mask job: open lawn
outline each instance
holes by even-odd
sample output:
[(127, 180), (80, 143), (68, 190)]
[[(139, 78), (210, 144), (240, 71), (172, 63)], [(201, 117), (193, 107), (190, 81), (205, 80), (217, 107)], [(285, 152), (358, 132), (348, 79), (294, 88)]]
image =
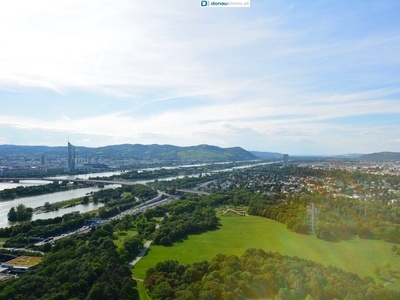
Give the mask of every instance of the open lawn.
[[(348, 241), (336, 242), (328, 242), (320, 240), (311, 235), (300, 235), (287, 230), (285, 225), (272, 220), (255, 216), (232, 216), (226, 217), (219, 215), (221, 224), (220, 229), (197, 235), (191, 235), (185, 240), (168, 247), (152, 245), (147, 254), (137, 263), (132, 271), (135, 277), (144, 278), (147, 269), (154, 266), (157, 262), (170, 259), (178, 261), (183, 264), (209, 260), (218, 253), (223, 253), (229, 255), (241, 255), (249, 248), (261, 248), (265, 250), (312, 260), (327, 265), (332, 265), (357, 274), (361, 277), (370, 276), (375, 279), (377, 283), (384, 283), (389, 277), (384, 275), (385, 278), (378, 278), (373, 271), (374, 267), (381, 266), (386, 260), (390, 261), (393, 270), (400, 270), (400, 257), (392, 254), (390, 249), (392, 244), (378, 240), (369, 240), (357, 238)], [(387, 287), (400, 290), (399, 280)]]
[(151, 299), (148, 295), (145, 287), (143, 282), (137, 281), (137, 288), (140, 298), (140, 300), (151, 300)]

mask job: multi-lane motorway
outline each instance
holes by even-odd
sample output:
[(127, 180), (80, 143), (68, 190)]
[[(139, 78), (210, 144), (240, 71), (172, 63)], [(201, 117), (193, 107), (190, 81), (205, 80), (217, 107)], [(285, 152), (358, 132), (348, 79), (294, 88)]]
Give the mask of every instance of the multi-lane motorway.
[[(170, 195), (161, 191), (158, 191), (158, 196), (143, 203), (142, 203), (135, 207), (126, 211), (122, 212), (119, 214), (108, 219), (101, 220), (101, 224), (107, 223), (114, 219), (120, 219), (129, 214), (137, 214), (151, 208), (168, 203), (178, 198), (177, 196)], [(74, 231), (70, 231), (61, 235), (55, 236), (52, 238), (44, 240), (34, 244), (37, 246), (41, 246), (47, 243), (54, 243), (54, 241), (71, 235), (73, 234), (90, 232), (92, 226), (84, 226)]]

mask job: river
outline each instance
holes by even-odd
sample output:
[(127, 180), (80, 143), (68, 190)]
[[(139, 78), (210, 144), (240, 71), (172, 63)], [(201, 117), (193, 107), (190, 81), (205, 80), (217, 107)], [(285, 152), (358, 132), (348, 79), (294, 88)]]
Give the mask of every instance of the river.
[[(86, 179), (92, 177), (106, 177), (114, 175), (118, 175), (122, 173), (123, 172), (118, 171), (116, 172), (109, 172), (91, 173), (87, 174), (69, 175), (52, 176), (48, 178), (54, 178), (62, 180), (74, 179), (81, 178)], [(20, 182), (18, 183), (6, 182), (0, 182), (0, 191), (6, 189), (11, 188), (15, 188), (19, 186), (27, 186), (42, 185), (51, 183), (49, 181), (39, 180), (20, 180)]]
[[(29, 197), (19, 198), (7, 201), (0, 201), (0, 228), (10, 226), (14, 224), (7, 220), (7, 215), (11, 207), (15, 207), (19, 204), (23, 204), (28, 207), (37, 208), (35, 207), (43, 206), (45, 202), (53, 203), (76, 198), (82, 197), (92, 192), (95, 192), (103, 188), (96, 187), (88, 187), (79, 189)], [(46, 213), (34, 214), (31, 220), (53, 218), (75, 211), (79, 211), (82, 213), (97, 209), (103, 205), (102, 203), (96, 204), (90, 203), (86, 205), (81, 204), (76, 206)], [(49, 181), (33, 180), (22, 180), (18, 183), (0, 182), (0, 191), (9, 188), (14, 188), (18, 186), (31, 186), (36, 185), (49, 184)], [(61, 180), (64, 180), (90, 177), (90, 175), (95, 176), (110, 176), (119, 174), (122, 172), (101, 172), (103, 173), (87, 174), (81, 174), (70, 176), (56, 176), (50, 178), (57, 178)], [(115, 188), (121, 185), (106, 185), (104, 188)]]
[[(8, 201), (0, 201), (0, 228), (10, 226), (14, 223), (10, 223), (7, 219), (7, 215), (11, 207), (15, 207), (19, 204), (23, 204), (28, 207), (37, 208), (35, 207), (43, 206), (45, 202), (53, 203), (71, 199), (85, 196), (86, 194), (100, 190), (102, 188), (95, 187), (83, 188), (74, 190), (59, 192), (37, 196), (20, 198)], [(82, 213), (90, 211), (98, 208), (104, 205), (102, 203), (96, 204), (91, 203), (86, 205), (82, 204), (52, 212), (36, 214), (33, 215), (32, 220), (54, 218), (65, 214), (74, 211), (79, 211)], [(103, 188), (113, 188), (118, 187), (121, 185), (107, 185)]]
[[(7, 201), (0, 201), (0, 228), (14, 225), (7, 220), (7, 215), (11, 207), (15, 207), (21, 203), (28, 207), (37, 208), (35, 207), (43, 206), (45, 202), (53, 203), (80, 197), (82, 197), (92, 192), (95, 192), (101, 189), (97, 187), (89, 187), (74, 190), (36, 196), (30, 197), (19, 198)], [(32, 220), (54, 218), (73, 211), (88, 212), (104, 205), (100, 203), (97, 205), (92, 203), (85, 205), (82, 204), (52, 212), (38, 214), (34, 214)], [(67, 176), (56, 176), (50, 178), (56, 178), (62, 180), (75, 179), (77, 178), (104, 177), (121, 174), (123, 172), (101, 172), (103, 173), (82, 174)], [(21, 180), (20, 183), (7, 183), (0, 182), (0, 190), (8, 188), (14, 188), (18, 186), (28, 186), (45, 184), (49, 184), (49, 181), (31, 180)], [(225, 169), (215, 170), (211, 173), (218, 172), (231, 171), (234, 169), (239, 169), (251, 167), (256, 165), (271, 164), (269, 163), (260, 163), (256, 164), (252, 164)], [(186, 177), (186, 175), (180, 175), (164, 178), (160, 178), (157, 180), (169, 180)], [(156, 179), (150, 180), (141, 180), (135, 182), (142, 184), (155, 181)], [(105, 188), (115, 188), (121, 185), (106, 185)], [(187, 166), (181, 166), (171, 167), (169, 168), (189, 167), (193, 167), (193, 165), (189, 165)], [(200, 174), (187, 175), (191, 177), (199, 176)]]

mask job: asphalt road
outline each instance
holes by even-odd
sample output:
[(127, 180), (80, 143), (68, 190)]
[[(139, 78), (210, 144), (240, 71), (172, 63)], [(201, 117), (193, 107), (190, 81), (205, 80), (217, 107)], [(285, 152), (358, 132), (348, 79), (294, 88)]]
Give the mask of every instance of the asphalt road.
[[(147, 201), (129, 210), (123, 212), (119, 214), (108, 219), (102, 221), (103, 224), (109, 222), (114, 219), (119, 219), (123, 218), (126, 214), (132, 214), (134, 215), (154, 207), (165, 204), (169, 202), (173, 201), (179, 197), (173, 196), (160, 191), (158, 191), (158, 195), (154, 198)], [(53, 240), (46, 241), (41, 241), (35, 244), (35, 246), (41, 246), (47, 243), (52, 243), (56, 240), (70, 236), (74, 234), (81, 233), (85, 233), (91, 230), (91, 226), (83, 226), (75, 231), (71, 231), (67, 233), (61, 234), (63, 235), (54, 236)], [(164, 199), (161, 197), (168, 197)]]

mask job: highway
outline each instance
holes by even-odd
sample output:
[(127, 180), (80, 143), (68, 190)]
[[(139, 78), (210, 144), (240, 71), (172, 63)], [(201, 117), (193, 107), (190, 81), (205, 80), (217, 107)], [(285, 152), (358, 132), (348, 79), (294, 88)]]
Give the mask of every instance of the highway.
[[(168, 203), (177, 199), (177, 196), (170, 195), (161, 191), (158, 191), (158, 196), (147, 201), (142, 203), (135, 207), (110, 218), (101, 221), (101, 225), (110, 222), (111, 220), (124, 218), (123, 217), (126, 215), (130, 214), (134, 215), (154, 207)], [(33, 245), (37, 246), (41, 246), (47, 243), (52, 243), (56, 240), (67, 237), (74, 234), (81, 233), (86, 233), (91, 230), (91, 226), (84, 226), (74, 231), (70, 231), (64, 234), (56, 236), (51, 240), (47, 241), (41, 241)], [(166, 196), (167, 198), (162, 199)]]

